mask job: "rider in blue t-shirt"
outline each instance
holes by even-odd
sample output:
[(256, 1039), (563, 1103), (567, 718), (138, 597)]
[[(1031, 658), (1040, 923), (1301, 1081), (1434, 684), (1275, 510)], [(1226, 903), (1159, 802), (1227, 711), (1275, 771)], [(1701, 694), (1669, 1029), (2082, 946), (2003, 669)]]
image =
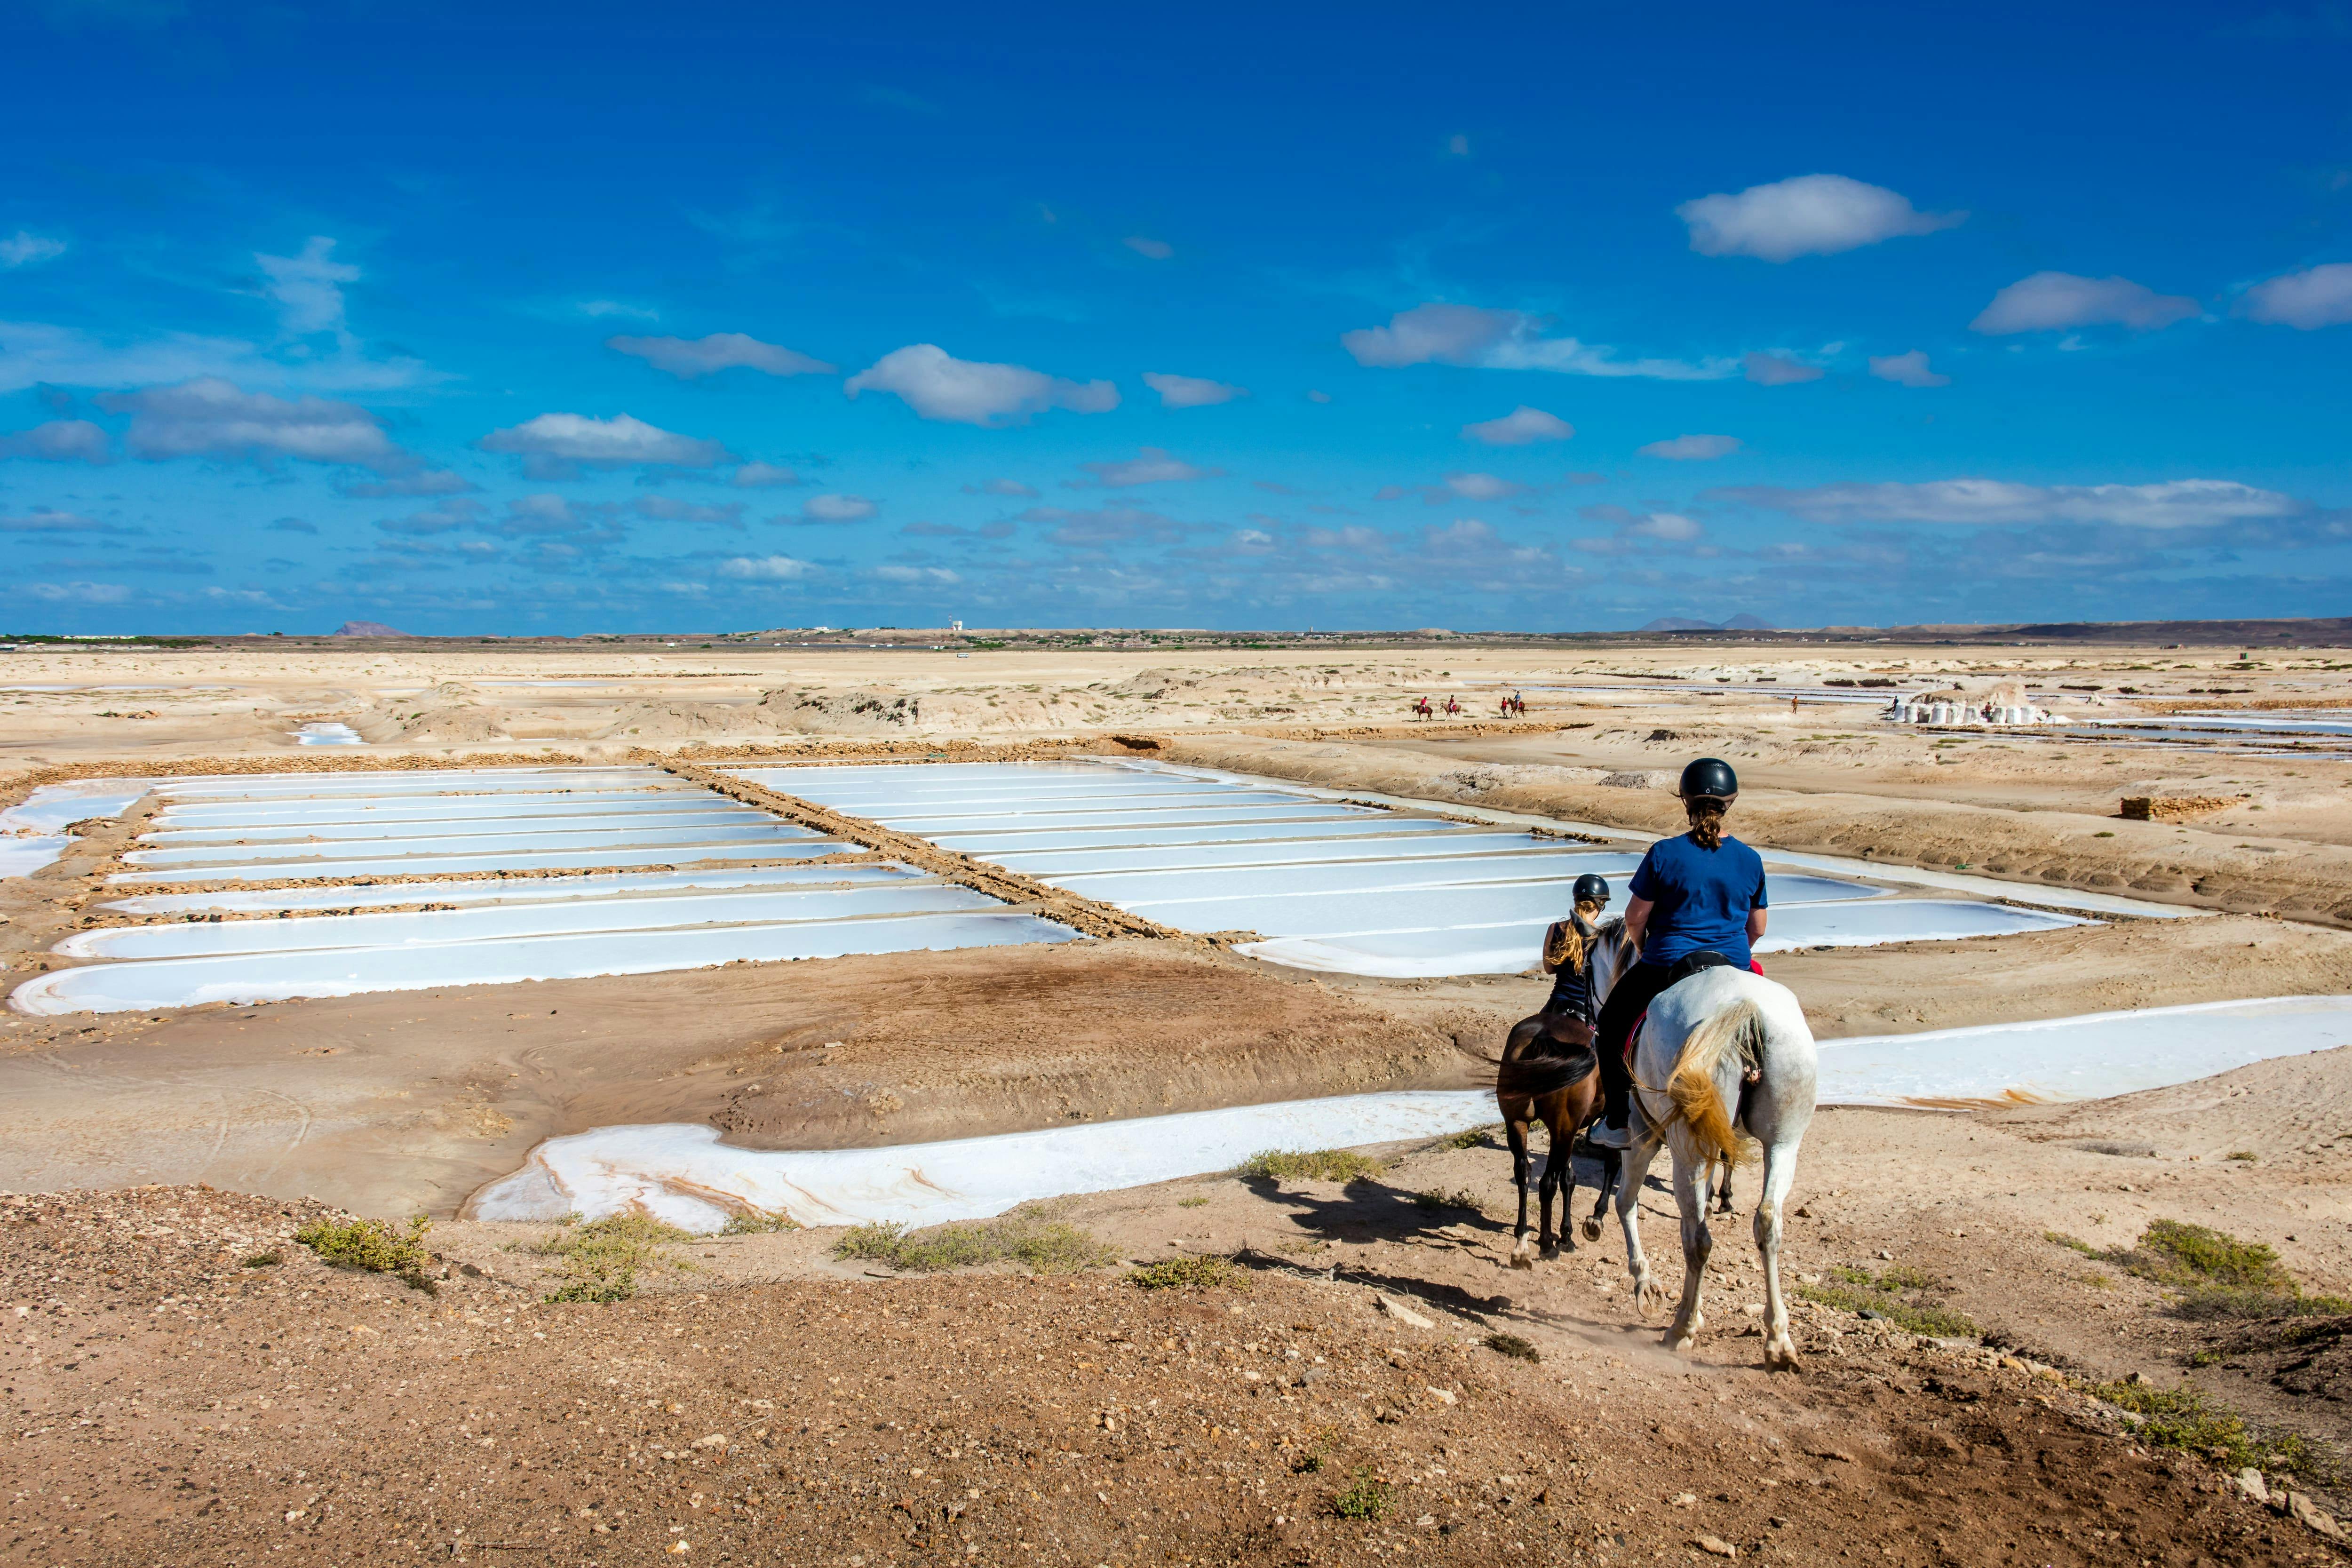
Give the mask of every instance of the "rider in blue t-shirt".
[(1692, 828), (1685, 836), (1654, 842), (1631, 882), (1624, 940), (1639, 948), (1642, 960), (1620, 977), (1606, 997), (1595, 1033), (1607, 1111), (1593, 1140), (1609, 1147), (1625, 1147), (1631, 1085), (1624, 1047), (1636, 1023), (1657, 995), (1699, 963), (1720, 962), (1744, 968), (1752, 965), (1752, 942), (1763, 937), (1768, 919), (1763, 864), (1754, 849), (1723, 833), (1723, 821), (1738, 792), (1738, 778), (1727, 763), (1707, 757), (1685, 768), (1679, 788)]

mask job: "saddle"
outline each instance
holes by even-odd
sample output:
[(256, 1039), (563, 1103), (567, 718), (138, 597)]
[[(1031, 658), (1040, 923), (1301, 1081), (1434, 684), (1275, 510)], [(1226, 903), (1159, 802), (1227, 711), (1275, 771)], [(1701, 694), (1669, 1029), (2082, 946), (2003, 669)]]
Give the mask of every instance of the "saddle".
[[(1702, 950), (1686, 954), (1671, 967), (1668, 973), (1667, 988), (1706, 969), (1731, 966), (1727, 956), (1711, 950)], [(1623, 1058), (1630, 1072), (1633, 1062), (1634, 1045), (1646, 1020), (1648, 1008), (1644, 1008), (1636, 1017), (1626, 1036), (1623, 1047)], [(1759, 1076), (1752, 1067), (1743, 1072), (1743, 1083), (1752, 1084)], [(1759, 962), (1751, 957), (1748, 970), (1760, 977), (1765, 973)]]

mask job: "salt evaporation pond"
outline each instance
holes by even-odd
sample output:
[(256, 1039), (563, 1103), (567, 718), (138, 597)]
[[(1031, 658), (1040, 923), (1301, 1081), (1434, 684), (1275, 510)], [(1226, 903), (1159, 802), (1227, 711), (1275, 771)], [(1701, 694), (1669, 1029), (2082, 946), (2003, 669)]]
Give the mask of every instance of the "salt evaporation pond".
[[(1589, 871), (1622, 880), (1640, 856), (1330, 800), (1255, 781), (1139, 762), (820, 765), (730, 770), (751, 781), (912, 834), (1190, 932), (1255, 931), (1265, 937), (1236, 951), (1293, 967), (1395, 978), (1518, 973), (1535, 964), (1544, 928), (1568, 910), (1573, 879)], [(1893, 900), (1879, 888), (1841, 877), (1769, 871), (1773, 932), (1759, 951), (2007, 934), (2082, 923), (2071, 916), (1958, 900)]]
[[(1265, 1150), (1344, 1147), (1434, 1137), (1493, 1123), (1496, 1110), (1491, 1090), (1387, 1092), (1251, 1106), (897, 1147), (803, 1152), (743, 1150), (721, 1143), (716, 1129), (692, 1124), (620, 1125), (542, 1142), (520, 1170), (483, 1188), (467, 1206), (469, 1218), (547, 1221), (575, 1212), (590, 1219), (636, 1209), (695, 1232), (719, 1229), (732, 1214), (754, 1209), (816, 1226), (879, 1222), (926, 1225), (997, 1215), (1024, 1202), (1216, 1173)], [(2237, 1001), (1821, 1043), (1821, 1104), (1960, 1106), (2109, 1096), (2185, 1082), (2257, 1061), (2352, 1045), (2352, 996)]]
[(302, 746), (357, 746), (365, 744), (362, 737), (348, 724), (339, 721), (314, 721), (302, 724), (294, 734), (296, 744)]
[(43, 974), (16, 988), (10, 1006), (30, 1014), (130, 1010), (681, 970), (718, 964), (1075, 940), (1078, 933), (969, 889), (880, 859), (801, 865), (865, 851), (646, 767), (469, 770), (172, 780), (146, 784), (163, 803), (115, 884), (187, 884), (194, 890), (132, 892), (104, 906), (125, 915), (182, 916), (177, 922), (82, 930), (57, 944), (60, 957), (95, 961)]
[(72, 823), (93, 817), (117, 817), (145, 795), (149, 784), (143, 780), (100, 779), (38, 786), (20, 805), (0, 811), (0, 877), (27, 875), (57, 861), (74, 839), (63, 830)]

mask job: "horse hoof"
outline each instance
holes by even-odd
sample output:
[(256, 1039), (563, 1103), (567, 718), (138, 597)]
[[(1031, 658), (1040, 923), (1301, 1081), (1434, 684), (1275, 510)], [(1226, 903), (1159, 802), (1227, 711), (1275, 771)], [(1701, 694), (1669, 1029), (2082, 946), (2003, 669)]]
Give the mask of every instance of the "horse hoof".
[(1548, 1261), (1557, 1259), (1559, 1255), (1561, 1248), (1557, 1243), (1543, 1247), (1540, 1254), (1541, 1258)]
[(1534, 1268), (1534, 1259), (1527, 1254), (1515, 1251), (1507, 1260), (1508, 1267), (1515, 1269), (1530, 1270)]
[(1601, 1238), (1602, 1228), (1601, 1221), (1596, 1218), (1590, 1218), (1581, 1223), (1581, 1230), (1584, 1239), (1588, 1241), (1597, 1241)]
[(1670, 1331), (1665, 1337), (1666, 1346), (1671, 1352), (1678, 1355), (1690, 1353), (1695, 1347), (1695, 1336), (1685, 1333), (1679, 1333)]
[(1798, 1373), (1802, 1371), (1802, 1363), (1792, 1345), (1785, 1342), (1766, 1343), (1764, 1357), (1766, 1371)]

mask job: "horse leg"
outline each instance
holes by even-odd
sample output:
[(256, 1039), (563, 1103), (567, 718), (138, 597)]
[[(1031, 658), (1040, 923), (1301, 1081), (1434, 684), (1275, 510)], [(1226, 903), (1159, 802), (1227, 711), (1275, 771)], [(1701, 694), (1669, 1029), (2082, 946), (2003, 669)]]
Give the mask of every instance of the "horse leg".
[(1528, 1239), (1528, 1122), (1515, 1118), (1506, 1121), (1505, 1128), (1514, 1163), (1514, 1174), (1517, 1195), (1517, 1212), (1513, 1249), (1509, 1257), (1509, 1266), (1515, 1268), (1532, 1268), (1534, 1249)]
[(1732, 1188), (1733, 1167), (1727, 1156), (1717, 1162), (1720, 1166), (1720, 1181), (1717, 1186), (1715, 1209), (1717, 1213), (1727, 1215), (1734, 1212), (1735, 1203)]
[(1764, 1272), (1766, 1304), (1764, 1359), (1768, 1370), (1801, 1371), (1801, 1363), (1789, 1331), (1788, 1312), (1780, 1273), (1782, 1205), (1793, 1183), (1798, 1143), (1794, 1141), (1767, 1145), (1764, 1152), (1763, 1194), (1754, 1221), (1754, 1234)]
[(1573, 1248), (1573, 1240), (1566, 1237), (1570, 1216), (1566, 1200), (1561, 1200), (1559, 1233), (1554, 1233), (1554, 1203), (1566, 1182), (1569, 1194), (1572, 1196), (1573, 1176), (1571, 1134), (1563, 1137), (1561, 1117), (1547, 1117), (1549, 1136), (1546, 1165), (1539, 1186), (1541, 1256), (1547, 1259), (1557, 1258), (1563, 1239)]
[(1582, 1225), (1584, 1240), (1599, 1241), (1601, 1232), (1601, 1216), (1619, 1186), (1622, 1152), (1614, 1149), (1604, 1149), (1601, 1151), (1603, 1171), (1599, 1194), (1592, 1210)]
[(1708, 1198), (1707, 1184), (1714, 1161), (1706, 1158), (1688, 1159), (1678, 1147), (1674, 1153), (1673, 1184), (1680, 1216), (1685, 1270), (1682, 1296), (1673, 1322), (1664, 1338), (1669, 1348), (1679, 1354), (1690, 1351), (1704, 1321), (1700, 1308), (1705, 1271), (1713, 1245), (1707, 1226)]
[(1626, 1245), (1627, 1265), (1633, 1287), (1633, 1300), (1636, 1310), (1645, 1316), (1663, 1300), (1664, 1292), (1653, 1278), (1640, 1241), (1637, 1208), (1647, 1173), (1660, 1146), (1660, 1138), (1644, 1119), (1622, 1156), (1615, 1205)]

